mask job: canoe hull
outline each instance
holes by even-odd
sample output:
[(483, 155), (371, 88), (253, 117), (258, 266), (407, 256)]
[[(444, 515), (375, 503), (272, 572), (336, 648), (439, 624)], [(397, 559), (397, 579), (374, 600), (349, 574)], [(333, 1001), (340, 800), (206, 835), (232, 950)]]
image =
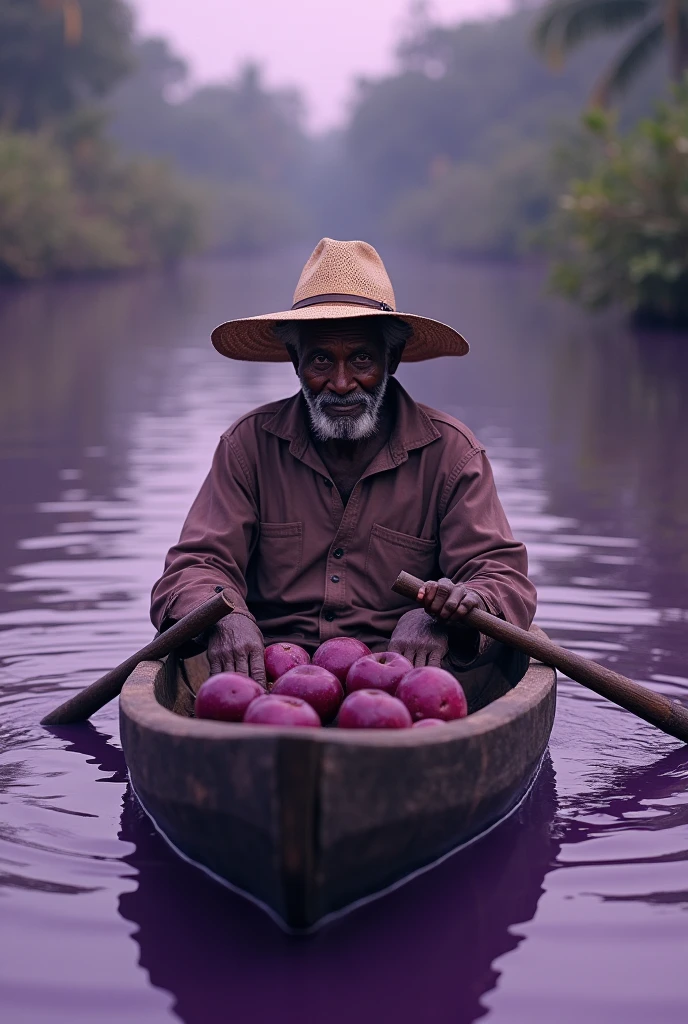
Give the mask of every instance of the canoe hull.
[(180, 684), (175, 663), (147, 662), (139, 666), (126, 683), (120, 699), (121, 739), (135, 792), (161, 831), (183, 853), (266, 906), (290, 929), (307, 931), (327, 916), (387, 888), (489, 828), (519, 802), (531, 784), (548, 741), (554, 717), (556, 688), (554, 670), (534, 664), (514, 690), (467, 718), (433, 730), (367, 731), (284, 729), (204, 721), (191, 718), (192, 692)]

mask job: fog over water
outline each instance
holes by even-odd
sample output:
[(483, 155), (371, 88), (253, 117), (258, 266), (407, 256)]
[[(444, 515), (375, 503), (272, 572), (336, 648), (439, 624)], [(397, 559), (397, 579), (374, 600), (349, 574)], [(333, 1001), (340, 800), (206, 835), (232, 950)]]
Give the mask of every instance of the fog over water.
[[(208, 333), (220, 320), (286, 306), (306, 252), (268, 259), (194, 263), (175, 274), (0, 290), (3, 371), (0, 377), (0, 453), (3, 487), (0, 514), (0, 943), (0, 1003), (10, 1024), (68, 1024), (252, 1022), (465, 1024), (482, 1018), (496, 1024), (677, 1024), (686, 1020), (688, 924), (688, 750), (570, 681), (560, 680), (558, 713), (548, 756), (529, 799), (510, 820), (436, 869), (307, 940), (289, 939), (259, 910), (176, 858), (142, 815), (128, 789), (114, 703), (85, 726), (47, 732), (36, 724), (47, 710), (149, 640), (148, 594), (225, 426), (253, 406), (293, 392), (296, 382), (290, 366), (231, 363), (211, 350)], [(527, 542), (540, 600), (537, 621), (556, 640), (688, 704), (688, 345), (670, 334), (635, 334), (612, 318), (593, 320), (545, 297), (540, 271), (525, 267), (432, 264), (384, 252), (401, 307), (451, 322), (472, 342), (468, 358), (409, 365), (399, 375), (414, 397), (463, 418), (486, 444), (514, 531)]]
[[(353, 82), (360, 76), (375, 76), (388, 72), (394, 63), (394, 47), (412, 16), (413, 4), (405, 0), (330, 0), (325, 4), (312, 0), (286, 4), (279, 0), (259, 0), (247, 5), (227, 4), (225, 0), (196, 0), (191, 16), (187, 0), (132, 0), (141, 34), (165, 36), (193, 67), (196, 81), (223, 80), (234, 74), (239, 65), (251, 59), (266, 67), (270, 83), (281, 86), (295, 86), (304, 92), (310, 126), (317, 130), (327, 130), (344, 120), (346, 106), (354, 90)], [(508, 0), (435, 0), (425, 6), (433, 19), (442, 24), (481, 18), (505, 12), (510, 6)]]

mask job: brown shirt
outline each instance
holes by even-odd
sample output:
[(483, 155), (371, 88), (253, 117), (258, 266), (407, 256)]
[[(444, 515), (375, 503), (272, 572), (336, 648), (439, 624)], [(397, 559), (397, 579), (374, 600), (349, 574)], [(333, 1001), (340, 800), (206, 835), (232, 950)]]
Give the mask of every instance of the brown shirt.
[(213, 595), (216, 586), (224, 586), (237, 602), (237, 608), (254, 617), (267, 642), (288, 638), (312, 648), (334, 635), (355, 635), (375, 650), (384, 650), (400, 616), (414, 604), (389, 589), (402, 568), (424, 580), (448, 576), (455, 582), (469, 583), (491, 611), (527, 629), (535, 612), (536, 593), (528, 578), (525, 546), (514, 539), (497, 494), (485, 451), (466, 427), (450, 416), (414, 402), (394, 378), (389, 389), (396, 406), (395, 424), (389, 442), (374, 458), (344, 504), (310, 438), (307, 410), (301, 394), (259, 408), (241, 418), (220, 438), (211, 469), (189, 513), (179, 541), (168, 553), (164, 573), (152, 591), (152, 620), (162, 628)]

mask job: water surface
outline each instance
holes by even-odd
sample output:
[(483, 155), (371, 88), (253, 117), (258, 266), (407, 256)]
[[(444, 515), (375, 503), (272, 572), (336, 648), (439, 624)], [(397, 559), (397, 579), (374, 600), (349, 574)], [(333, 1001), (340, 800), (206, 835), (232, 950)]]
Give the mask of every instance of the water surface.
[[(205, 471), (220, 432), (242, 412), (295, 389), (290, 367), (224, 361), (209, 347), (208, 330), (222, 319), (284, 307), (305, 253), (268, 260), (195, 264), (176, 274), (0, 291), (0, 469), (2, 476), (0, 540), (0, 1004), (10, 1024), (231, 1021), (235, 1024), (347, 1022), (542, 1024), (677, 1024), (688, 1019), (688, 750), (568, 680), (560, 680), (557, 718), (547, 759), (529, 799), (509, 821), (435, 870), (305, 941), (286, 938), (262, 912), (175, 857), (143, 817), (127, 787), (114, 704), (95, 716), (91, 725), (47, 732), (36, 725), (44, 712), (149, 640), (148, 593)], [(389, 261), (401, 306), (450, 321), (467, 335), (473, 347), (467, 359), (414, 364), (399, 375), (415, 397), (464, 418), (487, 446), (514, 530), (527, 542), (540, 598), (537, 620), (557, 640), (688, 704), (688, 341), (671, 335), (633, 334), (614, 318), (594, 321), (544, 297), (540, 273), (530, 268), (428, 265), (393, 256)]]

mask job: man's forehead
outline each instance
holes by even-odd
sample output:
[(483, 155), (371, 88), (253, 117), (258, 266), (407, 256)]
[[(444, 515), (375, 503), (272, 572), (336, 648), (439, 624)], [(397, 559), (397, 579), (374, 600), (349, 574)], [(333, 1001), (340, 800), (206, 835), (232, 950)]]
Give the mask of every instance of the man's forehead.
[(304, 344), (309, 348), (320, 345), (343, 344), (349, 345), (364, 344), (382, 346), (382, 334), (377, 324), (366, 322), (369, 318), (362, 320), (352, 318), (337, 320), (325, 320), (301, 324), (301, 336)]

